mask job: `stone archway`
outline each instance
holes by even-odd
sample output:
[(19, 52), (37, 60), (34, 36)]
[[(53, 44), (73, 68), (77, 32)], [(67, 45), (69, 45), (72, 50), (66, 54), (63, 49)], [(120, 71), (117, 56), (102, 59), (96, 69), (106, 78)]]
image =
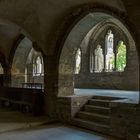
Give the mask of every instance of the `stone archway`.
[[(106, 14), (102, 13), (100, 18), (95, 18), (97, 17), (100, 15), (97, 11), (94, 16), (91, 13), (87, 15), (77, 23), (74, 27), (70, 32), (63, 46), (63, 48), (60, 56), (59, 65), (59, 82), (58, 80), (59, 87), (58, 96), (69, 95), (73, 95), (74, 93), (73, 75), (74, 67), (74, 59), (72, 59), (75, 52), (75, 50), (77, 50), (81, 43), (84, 38), (87, 34), (97, 23), (106, 18), (111, 17), (110, 15), (107, 16)], [(66, 79), (68, 80), (63, 80)], [(89, 23), (91, 24), (88, 24)]]
[(78, 22), (77, 23), (72, 29), (69, 33), (64, 43), (63, 48), (61, 52), (59, 63), (59, 75), (58, 88), (59, 86), (58, 92), (58, 96), (62, 96), (73, 95), (74, 93), (74, 63), (75, 65), (74, 55), (76, 54), (76, 50), (80, 47), (81, 47), (83, 52), (81, 53), (86, 53), (88, 46), (88, 42), (86, 42), (86, 45), (82, 47), (81, 46), (82, 43), (81, 43), (84, 39), (84, 38), (88, 36), (90, 38), (91, 37), (93, 32), (92, 32), (97, 25), (98, 24), (104, 21), (107, 21), (115, 23), (117, 22), (123, 29), (129, 39), (130, 50), (131, 49), (133, 50), (131, 51), (136, 51), (136, 48), (135, 43), (131, 35), (127, 29), (119, 20), (112, 16), (108, 14), (100, 12), (93, 12), (95, 13), (90, 13), (88, 14)]
[(39, 87), (43, 89), (44, 89), (44, 62), (42, 54), (43, 53), (36, 51), (33, 47), (30, 51), (26, 60), (27, 60), (25, 66), (25, 84), (28, 83), (32, 84), (32, 85), (36, 84), (36, 88), (40, 88)]
[(29, 39), (25, 37), (25, 38), (22, 39), (18, 45), (16, 50), (14, 56), (12, 64), (11, 73), (11, 86), (14, 87), (22, 87), (22, 84), (20, 84), (25, 82), (25, 67), (27, 59), (29, 53), (32, 48), (32, 43)]
[[(35, 51), (32, 41), (30, 40), (26, 37), (24, 37), (20, 42), (16, 48), (14, 55), (13, 62), (12, 61), (11, 78), (11, 86), (14, 87), (22, 87), (24, 85), (29, 86), (25, 84), (29, 83), (32, 84), (32, 85), (34, 89), (35, 87), (33, 84), (36, 83), (36, 86), (38, 82), (38, 86), (40, 85), (40, 89), (41, 88), (44, 88), (42, 87), (44, 84), (44, 71), (43, 60), (41, 52), (39, 52)], [(39, 66), (42, 64), (41, 69), (41, 73), (34, 73), (34, 72), (33, 68), (36, 63), (36, 57), (38, 57), (38, 56), (42, 58), (41, 63)], [(39, 87), (37, 87), (35, 88), (39, 88)]]

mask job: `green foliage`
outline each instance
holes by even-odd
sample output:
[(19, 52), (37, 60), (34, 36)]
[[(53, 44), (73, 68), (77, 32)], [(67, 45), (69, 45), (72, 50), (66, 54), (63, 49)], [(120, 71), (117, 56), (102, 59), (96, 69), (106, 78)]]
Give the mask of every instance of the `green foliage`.
[(120, 44), (119, 42), (117, 57), (117, 62), (116, 67), (118, 71), (124, 71), (124, 69), (126, 65), (126, 46), (123, 42), (122, 40)]

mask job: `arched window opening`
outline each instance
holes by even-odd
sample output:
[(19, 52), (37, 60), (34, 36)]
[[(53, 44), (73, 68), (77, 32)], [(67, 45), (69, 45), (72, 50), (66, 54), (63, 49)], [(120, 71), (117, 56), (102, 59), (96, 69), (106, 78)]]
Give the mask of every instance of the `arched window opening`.
[(90, 52), (90, 72), (93, 73), (94, 71), (94, 56), (93, 52)]
[(107, 33), (104, 38), (106, 39), (99, 41), (106, 45), (102, 46), (99, 43), (96, 48), (92, 48), (90, 52), (90, 71), (91, 73), (96, 72), (94, 73), (101, 72), (112, 72), (116, 71), (123, 72), (126, 66), (126, 48), (127, 50), (126, 46), (122, 40), (119, 41), (118, 45), (115, 46), (114, 43), (115, 45), (114, 41), (115, 43), (118, 39), (113, 36), (115, 36), (115, 32), (113, 35), (112, 30), (109, 29), (107, 32)]
[(11, 86), (14, 87), (33, 88), (38, 88), (43, 89), (44, 87), (44, 73), (43, 58), (41, 53), (34, 50), (32, 41), (25, 37), (18, 45), (16, 50), (15, 53), (13, 60), (11, 74), (12, 72), (12, 82)]
[(0, 65), (0, 74), (4, 74), (3, 68), (1, 64)]
[(95, 72), (102, 72), (104, 67), (104, 60), (103, 51), (101, 47), (101, 45), (97, 45), (97, 48), (95, 50)]
[(117, 59), (117, 63), (116, 67), (117, 71), (124, 71), (124, 70), (126, 66), (126, 46), (123, 41), (119, 41), (118, 48)]
[(106, 47), (105, 45), (106, 51), (106, 58), (105, 56), (106, 60), (106, 69), (104, 69), (108, 72), (109, 72), (113, 71), (114, 67), (114, 36), (111, 30), (109, 30), (106, 36), (105, 41)]
[(24, 83), (27, 85), (24, 85), (28, 88), (33, 88), (44, 89), (44, 67), (42, 54), (39, 52), (38, 52), (32, 48), (28, 56), (26, 64), (26, 68), (25, 70), (27, 74), (27, 78), (26, 79), (27, 83)]
[[(133, 71), (133, 67), (138, 70), (138, 59), (135, 41), (133, 39), (130, 32), (127, 29), (123, 23), (114, 17), (111, 16), (109, 17), (106, 16), (103, 18), (104, 13), (101, 13), (101, 18), (99, 13), (97, 11), (97, 19), (95, 13), (90, 13), (85, 17), (78, 22), (77, 23), (68, 34), (63, 45), (61, 52), (59, 61), (58, 78), (59, 80), (58, 85), (59, 89), (58, 92), (58, 96), (67, 96), (72, 95), (77, 92), (81, 88), (100, 88), (105, 89), (103, 88), (110, 89), (128, 89), (133, 88), (138, 89), (138, 78), (136, 82), (127, 82), (132, 79), (137, 78), (139, 73), (137, 71)], [(118, 42), (120, 39), (127, 43), (126, 45), (126, 49), (127, 55), (126, 53), (127, 62), (126, 67), (124, 73), (123, 71), (119, 72), (116, 67), (117, 63), (118, 46)], [(75, 58), (77, 47), (80, 47), (82, 51), (82, 58), (81, 69), (80, 74), (76, 75), (77, 74), (73, 75), (76, 71), (74, 68), (76, 64)], [(99, 44), (102, 52), (103, 53), (97, 53), (100, 49), (96, 49)], [(100, 65), (100, 58), (98, 55), (102, 58), (103, 65)], [(129, 71), (133, 73), (134, 77), (129, 74)], [(64, 75), (67, 80), (67, 84), (64, 79)], [(74, 55), (73, 59), (69, 59)], [(134, 63), (136, 59), (136, 66)], [(82, 29), (79, 33), (79, 29)], [(90, 24), (87, 25), (88, 21)], [(66, 70), (69, 68), (69, 71)], [(102, 18), (104, 19), (100, 20)]]
[(27, 77), (29, 77), (29, 76), (26, 69), (26, 64), (28, 57), (29, 53), (33, 46), (32, 45), (32, 41), (26, 37), (24, 37), (19, 43), (16, 47), (16, 50), (15, 50), (13, 59), (12, 63), (11, 76), (11, 87), (21, 87), (19, 88), (23, 87), (23, 83), (26, 83), (27, 81)]
[(81, 65), (81, 51), (80, 47), (77, 51), (75, 59), (75, 74), (79, 74), (80, 73)]
[(34, 61), (33, 59), (33, 76), (38, 76), (43, 75), (44, 71), (43, 69), (44, 69), (42, 57), (41, 56), (37, 56), (35, 59)]

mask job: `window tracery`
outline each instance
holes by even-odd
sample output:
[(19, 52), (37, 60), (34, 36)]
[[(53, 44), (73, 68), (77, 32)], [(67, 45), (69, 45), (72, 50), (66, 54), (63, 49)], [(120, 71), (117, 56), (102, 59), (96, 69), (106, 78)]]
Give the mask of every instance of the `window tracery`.
[(117, 44), (115, 47), (114, 43), (116, 38), (114, 37), (114, 33), (109, 29), (106, 34), (105, 37), (104, 42), (104, 46), (99, 44), (98, 44), (95, 49), (94, 46), (91, 50), (90, 55), (90, 71), (91, 73), (96, 72), (109, 72), (118, 71), (123, 72), (125, 70), (126, 64), (126, 45), (125, 45), (123, 40), (120, 40), (117, 47)]

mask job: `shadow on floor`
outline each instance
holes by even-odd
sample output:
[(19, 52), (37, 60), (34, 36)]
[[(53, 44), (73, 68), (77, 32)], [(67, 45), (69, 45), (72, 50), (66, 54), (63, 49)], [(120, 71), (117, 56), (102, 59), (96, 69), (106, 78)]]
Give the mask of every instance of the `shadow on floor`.
[(15, 111), (4, 108), (0, 108), (0, 133), (1, 133), (14, 130), (19, 129), (25, 128), (29, 128), (35, 126), (37, 126), (45, 124), (49, 124), (50, 123), (55, 122), (57, 121), (53, 119), (48, 117), (49, 116), (37, 116), (37, 117), (32, 115), (32, 114), (17, 112), (19, 111)]
[(20, 140), (18, 139), (23, 140), (118, 140), (120, 139), (116, 139), (108, 137), (95, 133), (94, 132), (79, 128), (67, 125), (64, 125), (59, 123), (55, 123), (53, 124), (41, 126), (25, 129), (21, 129), (17, 131), (14, 131), (0, 134), (0, 140)]

